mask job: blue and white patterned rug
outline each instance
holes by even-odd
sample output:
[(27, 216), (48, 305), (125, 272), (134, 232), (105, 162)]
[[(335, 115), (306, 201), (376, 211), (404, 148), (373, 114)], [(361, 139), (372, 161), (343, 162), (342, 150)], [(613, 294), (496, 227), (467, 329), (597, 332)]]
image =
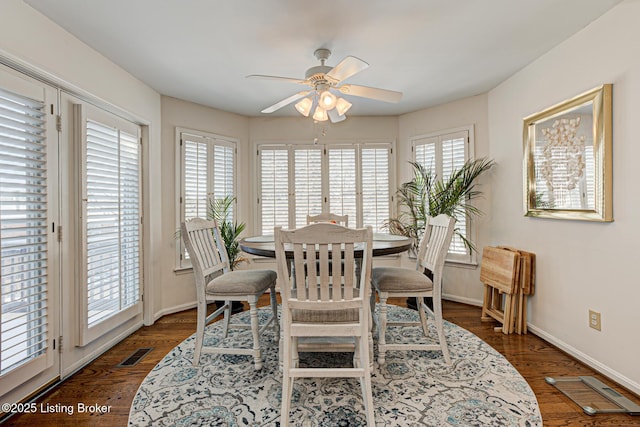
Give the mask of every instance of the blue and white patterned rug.
[[(409, 352), (387, 352), (387, 364), (382, 368), (376, 365), (372, 379), (376, 426), (543, 426), (536, 398), (528, 384), (511, 364), (500, 354), (472, 333), (451, 323), (444, 323), (453, 365), (448, 367), (438, 352), (413, 351)], [(272, 330), (268, 329), (262, 337), (264, 366), (259, 372), (254, 370), (252, 357), (204, 354), (198, 367), (192, 366), (195, 335), (191, 336), (171, 351), (145, 378), (135, 396), (129, 416), (129, 426), (280, 426), (281, 374), (278, 368), (278, 345)], [(348, 427), (366, 425), (358, 379), (296, 379), (292, 405), (291, 423), (297, 426)], [(349, 363), (352, 355), (339, 353), (301, 353), (301, 363)], [(417, 312), (408, 309), (391, 307), (389, 318), (417, 318)], [(242, 332), (235, 334), (230, 329), (230, 338), (234, 345), (250, 345), (250, 333)], [(214, 344), (221, 328), (218, 321), (207, 328), (205, 343)], [(402, 334), (404, 340), (422, 340), (419, 329), (407, 332), (406, 327)], [(249, 312), (234, 315), (234, 320), (249, 323)], [(387, 338), (399, 337), (399, 329), (389, 328)], [(264, 308), (260, 310), (260, 319), (268, 318), (270, 309)]]

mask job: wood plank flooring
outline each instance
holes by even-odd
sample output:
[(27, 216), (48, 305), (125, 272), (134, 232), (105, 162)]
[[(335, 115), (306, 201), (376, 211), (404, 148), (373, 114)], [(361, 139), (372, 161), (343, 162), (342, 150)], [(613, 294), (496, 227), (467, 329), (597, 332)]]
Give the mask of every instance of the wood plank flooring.
[[(162, 317), (152, 327), (143, 327), (37, 401), (38, 413), (17, 415), (5, 420), (4, 424), (8, 426), (126, 426), (132, 400), (140, 384), (150, 370), (174, 347), (195, 331), (195, 309)], [(640, 398), (625, 390), (531, 333), (524, 335), (505, 335), (492, 329), (498, 323), (480, 322), (481, 308), (453, 302), (444, 301), (444, 315), (446, 319), (474, 333), (504, 355), (518, 370), (529, 383), (537, 397), (545, 426), (573, 427), (578, 426), (640, 426), (640, 416), (634, 417), (622, 414), (588, 416), (576, 405), (561, 393), (545, 382), (544, 377), (592, 375), (614, 388), (635, 402), (640, 404)], [(110, 405), (109, 411), (104, 413), (74, 413), (70, 415), (60, 409), (67, 405), (76, 409), (79, 402), (89, 405)], [(155, 348), (139, 363), (131, 367), (115, 367), (136, 350), (144, 347)], [(260, 302), (261, 306), (268, 305), (268, 297), (264, 296)], [(404, 301), (396, 300), (396, 304), (405, 306)], [(51, 409), (50, 413), (43, 413), (40, 409)]]

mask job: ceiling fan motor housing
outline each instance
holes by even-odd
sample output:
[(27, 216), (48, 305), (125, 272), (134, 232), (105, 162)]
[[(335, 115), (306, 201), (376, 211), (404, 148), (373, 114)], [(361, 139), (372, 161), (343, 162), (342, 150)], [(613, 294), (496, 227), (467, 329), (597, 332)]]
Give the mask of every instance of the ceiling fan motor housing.
[(330, 71), (333, 67), (329, 66), (321, 65), (319, 66), (315, 66), (308, 69), (305, 74), (305, 78), (315, 86), (317, 87), (318, 84), (324, 84), (331, 85), (331, 82), (328, 81), (326, 77), (326, 73)]

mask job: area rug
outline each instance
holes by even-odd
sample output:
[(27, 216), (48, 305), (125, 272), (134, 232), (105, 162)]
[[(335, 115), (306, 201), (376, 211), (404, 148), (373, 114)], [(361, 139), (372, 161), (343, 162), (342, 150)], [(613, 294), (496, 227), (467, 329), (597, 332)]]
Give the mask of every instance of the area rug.
[[(376, 364), (372, 378), (376, 426), (542, 426), (542, 421), (536, 398), (529, 385), (505, 358), (471, 332), (445, 321), (445, 330), (453, 364), (447, 367), (439, 352), (430, 351), (388, 352), (386, 366), (380, 367)], [(278, 342), (270, 328), (262, 337), (264, 366), (261, 371), (255, 371), (252, 356), (203, 354), (200, 366), (192, 366), (195, 336), (191, 336), (171, 351), (145, 378), (135, 396), (129, 416), (129, 426), (280, 426), (281, 375), (278, 360)], [(296, 379), (292, 404), (291, 421), (295, 426), (349, 427), (366, 425), (362, 402), (360, 385), (357, 379), (320, 379)], [(340, 353), (301, 353), (301, 364), (348, 364), (352, 355)], [(389, 328), (387, 339), (423, 340), (419, 329)], [(393, 306), (389, 311), (390, 319), (417, 319), (417, 312)], [(251, 338), (248, 332), (231, 333), (228, 339), (234, 345), (250, 345)], [(206, 328), (205, 343), (217, 343), (221, 325), (217, 322)], [(233, 321), (249, 323), (249, 312), (234, 315)], [(270, 308), (259, 309), (260, 319), (269, 317)]]

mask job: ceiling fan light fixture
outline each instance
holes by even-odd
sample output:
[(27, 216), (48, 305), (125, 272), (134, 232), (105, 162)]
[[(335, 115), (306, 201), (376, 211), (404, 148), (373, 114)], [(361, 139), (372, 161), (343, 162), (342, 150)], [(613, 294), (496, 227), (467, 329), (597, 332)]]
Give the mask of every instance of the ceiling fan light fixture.
[(351, 108), (352, 104), (343, 98), (341, 98), (341, 97), (337, 99), (335, 107), (339, 115), (342, 116)]
[(295, 104), (295, 107), (297, 111), (301, 114), (306, 117), (308, 117), (311, 111), (313, 103), (311, 99), (309, 98), (303, 98), (302, 100)]
[(320, 105), (318, 106), (317, 106), (315, 111), (313, 115), (313, 119), (320, 122), (328, 120), (327, 110), (323, 109)]
[(337, 98), (335, 95), (328, 90), (323, 90), (325, 91), (321, 92), (319, 97), (320, 103), (323, 109), (327, 110), (331, 110), (332, 109), (336, 106)]

